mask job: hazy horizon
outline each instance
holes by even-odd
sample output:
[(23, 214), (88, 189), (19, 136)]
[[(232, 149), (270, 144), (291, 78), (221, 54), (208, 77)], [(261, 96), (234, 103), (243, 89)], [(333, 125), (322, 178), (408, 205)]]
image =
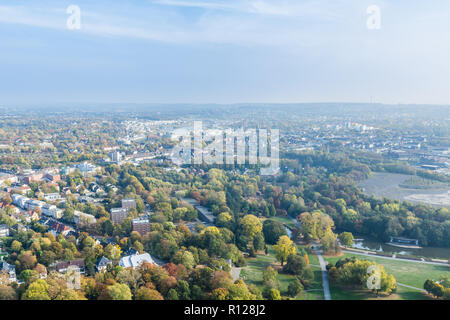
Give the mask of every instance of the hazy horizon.
[[(450, 23), (446, 13), (450, 8), (450, 2), (440, 0), (430, 3), (420, 1), (350, 0), (282, 0), (203, 0), (199, 1), (171, 0), (125, 1), (118, 3), (80, 0), (72, 1), (44, 0), (38, 4), (20, 0), (4, 0), (0, 6), (0, 105), (87, 103), (188, 103), (192, 104), (271, 103), (349, 103), (422, 104), (443, 105), (450, 104), (448, 84), (450, 44), (447, 40)], [(81, 30), (68, 30), (67, 23), (69, 5), (77, 5), (81, 11)], [(380, 29), (372, 30), (367, 27), (368, 9), (372, 4), (380, 8)]]

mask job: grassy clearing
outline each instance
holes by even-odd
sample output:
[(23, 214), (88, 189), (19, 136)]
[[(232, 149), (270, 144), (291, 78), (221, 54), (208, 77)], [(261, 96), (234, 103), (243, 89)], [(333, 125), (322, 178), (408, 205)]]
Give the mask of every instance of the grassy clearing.
[(271, 217), (266, 219), (277, 221), (281, 223), (286, 225), (291, 228), (294, 228), (295, 225), (293, 221), (289, 217), (275, 216), (276, 217)]
[(330, 289), (331, 295), (333, 300), (426, 300), (431, 299), (423, 293), (419, 291), (409, 288), (398, 286), (397, 291), (389, 296), (381, 296), (377, 297), (372, 293), (365, 290), (359, 290), (344, 288), (339, 287), (334, 284), (330, 283)]
[[(274, 252), (271, 246), (269, 246), (269, 255), (259, 255), (256, 257), (247, 259), (247, 267), (242, 268), (240, 276), (248, 284), (254, 284), (262, 291), (264, 288), (262, 274), (265, 268), (269, 266), (279, 269), (280, 263), (275, 259)], [(322, 279), (321, 278), (320, 269), (313, 267), (313, 270), (315, 277), (308, 291), (299, 294), (296, 298), (296, 300), (312, 300), (323, 299)], [(279, 273), (278, 277), (280, 293), (284, 296), (287, 296), (287, 290), (289, 283), (296, 278), (292, 275), (288, 275)]]
[(425, 264), (418, 262), (393, 260), (376, 257), (372, 257), (350, 253), (346, 253), (340, 257), (325, 257), (325, 260), (334, 264), (341, 258), (354, 256), (360, 259), (364, 259), (375, 262), (384, 266), (387, 272), (393, 274), (397, 281), (397, 282), (419, 288), (423, 288), (424, 282), (428, 279), (438, 280), (441, 275), (450, 275), (450, 267), (444, 266)]

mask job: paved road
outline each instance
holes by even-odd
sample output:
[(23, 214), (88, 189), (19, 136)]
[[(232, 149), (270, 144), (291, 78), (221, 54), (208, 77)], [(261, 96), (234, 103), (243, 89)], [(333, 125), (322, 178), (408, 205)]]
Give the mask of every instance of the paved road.
[(323, 258), (321, 254), (321, 250), (317, 250), (317, 247), (313, 246), (315, 254), (316, 254), (319, 260), (320, 265), (322, 273), (322, 281), (324, 293), (325, 300), (332, 300), (329, 288), (329, 284), (326, 267), (326, 263)]
[(341, 250), (344, 252), (352, 254), (361, 255), (372, 257), (380, 258), (385, 259), (402, 261), (414, 263), (425, 264), (436, 265), (445, 266), (449, 266), (449, 264), (447, 263), (434, 262), (426, 261), (411, 260), (409, 259), (395, 258), (387, 256), (382, 256), (368, 253), (360, 252), (349, 250)]

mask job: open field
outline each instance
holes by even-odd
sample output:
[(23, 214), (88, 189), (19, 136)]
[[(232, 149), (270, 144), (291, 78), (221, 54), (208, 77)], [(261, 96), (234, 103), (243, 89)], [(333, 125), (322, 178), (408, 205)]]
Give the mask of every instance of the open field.
[[(279, 262), (275, 259), (273, 249), (269, 245), (269, 253), (267, 256), (263, 255), (259, 255), (255, 258), (251, 258), (247, 259), (248, 266), (242, 268), (240, 276), (247, 283), (256, 285), (261, 291), (264, 288), (262, 276), (264, 269), (271, 265), (276, 268), (280, 266)], [(314, 280), (309, 288), (304, 292), (299, 294), (296, 298), (298, 300), (317, 300), (323, 299), (323, 292), (320, 268), (312, 266), (312, 269), (314, 273)], [(294, 280), (294, 276), (279, 273), (278, 278), (280, 286), (280, 294), (286, 296), (287, 294), (287, 289), (290, 282)]]
[[(326, 261), (334, 264), (341, 258), (354, 256), (363, 259), (373, 261), (384, 266), (387, 272), (393, 274), (397, 281), (397, 282), (422, 289), (424, 282), (428, 279), (438, 280), (441, 275), (450, 275), (450, 267), (444, 266), (424, 264), (412, 261), (403, 261), (384, 259), (382, 258), (365, 256), (354, 254), (345, 253), (342, 257), (324, 257)], [(408, 288), (403, 288), (402, 290)]]
[(450, 207), (450, 186), (447, 184), (419, 178), (411, 175), (399, 174), (380, 172), (376, 172), (369, 178), (359, 183), (358, 185), (366, 194), (375, 196), (380, 198), (385, 197), (402, 201), (408, 201), (412, 203), (421, 203), (431, 205), (437, 207)]
[(385, 297), (377, 297), (373, 294), (365, 290), (352, 290), (341, 288), (333, 284), (330, 284), (330, 288), (331, 294), (333, 300), (390, 300), (426, 300), (430, 299), (428, 296), (421, 292), (416, 290), (400, 286), (398, 286), (397, 291), (389, 296)]

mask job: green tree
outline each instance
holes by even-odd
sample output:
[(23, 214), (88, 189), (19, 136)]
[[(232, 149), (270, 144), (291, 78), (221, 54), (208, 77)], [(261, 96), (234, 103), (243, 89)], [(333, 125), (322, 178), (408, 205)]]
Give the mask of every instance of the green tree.
[(262, 232), (262, 224), (260, 220), (260, 219), (253, 215), (246, 215), (241, 219), (240, 224), (243, 234), (251, 240), (253, 240), (256, 235)]
[(132, 296), (130, 288), (125, 284), (121, 284), (117, 283), (108, 287), (108, 292), (112, 299), (113, 300), (131, 300)]
[(340, 241), (341, 244), (348, 247), (352, 247), (353, 246), (353, 242), (354, 238), (352, 233), (350, 232), (341, 232), (338, 237)]
[(288, 292), (289, 296), (294, 297), (295, 297), (304, 289), (302, 284), (298, 278), (295, 279), (295, 280), (289, 283), (288, 288)]
[(22, 296), (22, 300), (50, 300), (49, 294), (48, 289), (49, 291), (49, 285), (43, 280), (39, 279), (31, 284)]
[(276, 245), (272, 246), (275, 251), (276, 259), (281, 262), (282, 266), (286, 260), (289, 256), (289, 255), (297, 253), (296, 252), (296, 248), (292, 240), (289, 239), (288, 236), (281, 236), (278, 241)]

